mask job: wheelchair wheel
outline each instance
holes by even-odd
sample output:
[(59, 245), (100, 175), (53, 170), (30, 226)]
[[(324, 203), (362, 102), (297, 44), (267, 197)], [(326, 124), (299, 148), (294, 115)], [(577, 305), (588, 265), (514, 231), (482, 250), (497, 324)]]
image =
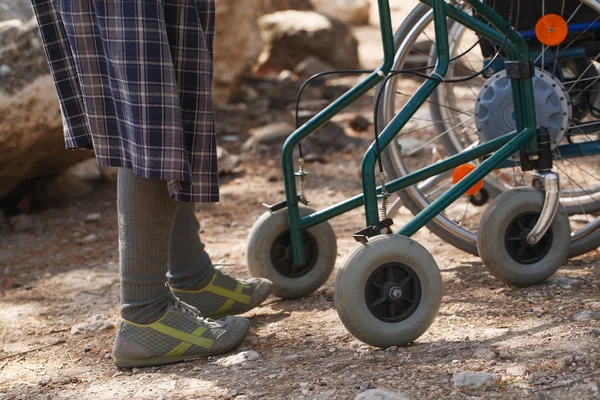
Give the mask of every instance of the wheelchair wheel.
[[(573, 158), (563, 152), (570, 147), (600, 148), (600, 53), (586, 44), (593, 40), (597, 28), (593, 22), (600, 17), (600, 12), (576, 0), (570, 0), (564, 10), (553, 10), (547, 3), (546, 13), (555, 12), (567, 19), (590, 25), (586, 32), (570, 35), (559, 47), (550, 47), (529, 39), (532, 57), (536, 63), (534, 86), (538, 124), (551, 127), (555, 159), (554, 169), (561, 178), (561, 202), (569, 216), (572, 231), (590, 228), (591, 234), (573, 239), (569, 253), (570, 258), (600, 246), (600, 234), (593, 223), (600, 208), (600, 156), (592, 155)], [(443, 83), (427, 100), (382, 156), (388, 177), (395, 179), (454, 155), (466, 149), (514, 130), (511, 92), (501, 59), (487, 74), (462, 83)], [(481, 218), (492, 200), (510, 188), (531, 185), (532, 177), (517, 166), (497, 169), (486, 178), (481, 192), (457, 201), (428, 225), (429, 229), (445, 241), (462, 250), (477, 255), (477, 235)], [(436, 64), (432, 9), (420, 3), (404, 22), (396, 34), (396, 49), (395, 70)], [(450, 23), (449, 28), (451, 62), (447, 80), (469, 76), (483, 69), (496, 51), (486, 53), (485, 44), (476, 34), (458, 23)], [(383, 91), (380, 104), (376, 107), (378, 126), (382, 130), (410, 99), (416, 88), (424, 80), (401, 74), (391, 79), (384, 88), (381, 84), (377, 91)], [(405, 189), (400, 195), (407, 208), (416, 215), (453, 186), (452, 171)], [(565, 55), (566, 47), (577, 50), (579, 57)], [(551, 53), (562, 60), (553, 64), (549, 62)], [(413, 137), (411, 146), (404, 145), (406, 137)], [(462, 11), (472, 13), (467, 6)]]
[[(273, 294), (285, 299), (297, 298), (309, 295), (325, 283), (333, 270), (337, 255), (337, 248), (336, 235), (330, 224), (326, 222), (313, 227), (303, 233), (304, 246), (306, 259), (306, 266), (294, 266), (292, 259), (292, 253), (287, 208), (276, 212), (266, 212), (256, 221), (249, 234), (247, 242), (247, 265), (252, 276), (266, 278), (273, 282)], [(300, 217), (315, 213), (309, 207), (300, 207)]]
[(383, 235), (371, 239), (367, 244), (360, 246), (348, 256), (337, 275), (334, 292), (336, 309), (341, 320), (348, 330), (358, 339), (370, 345), (383, 348), (408, 345), (425, 333), (435, 319), (441, 303), (442, 293), (442, 281), (440, 272), (432, 256), (423, 246), (408, 238), (396, 235)]
[(509, 190), (499, 195), (487, 209), (482, 218), (478, 232), (478, 249), (483, 262), (493, 275), (505, 282), (515, 286), (524, 287), (544, 282), (558, 271), (566, 259), (569, 248), (569, 241), (570, 229), (568, 216), (564, 207), (560, 205), (556, 216), (550, 228), (537, 244), (532, 245), (527, 242), (527, 236), (538, 220), (544, 203), (544, 193), (537, 189), (528, 187)]

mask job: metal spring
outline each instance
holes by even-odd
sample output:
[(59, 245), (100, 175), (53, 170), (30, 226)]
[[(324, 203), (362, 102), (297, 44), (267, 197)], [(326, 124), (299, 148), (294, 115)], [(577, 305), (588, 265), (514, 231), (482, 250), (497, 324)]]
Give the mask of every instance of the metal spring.
[(304, 168), (304, 158), (301, 157), (299, 160), (300, 167), (299, 174), (300, 180), (300, 184), (298, 200), (303, 204), (306, 206), (309, 204), (309, 200), (307, 198), (305, 194), (306, 178), (307, 174)]
[(381, 219), (382, 221), (387, 219), (388, 212), (389, 198), (388, 196), (384, 196), (382, 200), (381, 215)]
[(383, 171), (381, 171), (379, 176), (382, 189), (382, 198), (381, 215), (381, 219), (382, 221), (387, 219), (388, 211), (389, 199), (389, 195), (386, 188), (386, 184), (385, 175)]
[(300, 176), (300, 182), (299, 197), (299, 201), (306, 206), (310, 203), (305, 194), (305, 189), (306, 179), (305, 175), (301, 175), (303, 176)]

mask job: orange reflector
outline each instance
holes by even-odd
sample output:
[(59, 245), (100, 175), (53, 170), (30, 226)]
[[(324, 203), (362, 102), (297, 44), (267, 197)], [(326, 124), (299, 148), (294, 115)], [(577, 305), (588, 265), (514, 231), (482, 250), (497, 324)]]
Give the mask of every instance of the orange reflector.
[(536, 25), (536, 35), (539, 41), (545, 45), (550, 46), (555, 46), (559, 45), (567, 38), (568, 32), (568, 25), (564, 18), (556, 14), (548, 14), (539, 19)]
[[(453, 183), (456, 184), (466, 177), (471, 172), (476, 169), (476, 166), (469, 164), (463, 164), (455, 169), (453, 176)], [(473, 195), (478, 193), (482, 189), (483, 185), (483, 181), (480, 181), (468, 190), (465, 194), (468, 195)]]

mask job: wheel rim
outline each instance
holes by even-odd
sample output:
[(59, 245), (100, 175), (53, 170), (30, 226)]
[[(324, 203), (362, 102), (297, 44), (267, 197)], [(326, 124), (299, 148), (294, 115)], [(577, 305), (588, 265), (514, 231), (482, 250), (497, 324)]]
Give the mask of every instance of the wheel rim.
[(527, 242), (527, 237), (539, 219), (540, 213), (530, 212), (521, 214), (514, 218), (508, 226), (505, 235), (505, 244), (507, 252), (516, 262), (526, 265), (531, 265), (541, 261), (548, 255), (552, 246), (553, 239), (552, 228), (547, 232), (537, 244), (531, 245)]
[(295, 266), (293, 262), (291, 236), (288, 229), (279, 235), (274, 241), (271, 249), (270, 258), (273, 266), (277, 272), (286, 277), (293, 278), (299, 278), (309, 273), (315, 266), (317, 262), (319, 254), (317, 240), (308, 232), (303, 232), (303, 239), (305, 258), (307, 261), (305, 265), (301, 266)]
[(388, 263), (379, 267), (370, 275), (365, 288), (365, 298), (369, 311), (379, 320), (390, 323), (395, 323), (403, 321), (409, 318), (415, 312), (419, 305), (421, 300), (422, 290), (420, 279), (414, 270), (405, 264), (399, 263)]

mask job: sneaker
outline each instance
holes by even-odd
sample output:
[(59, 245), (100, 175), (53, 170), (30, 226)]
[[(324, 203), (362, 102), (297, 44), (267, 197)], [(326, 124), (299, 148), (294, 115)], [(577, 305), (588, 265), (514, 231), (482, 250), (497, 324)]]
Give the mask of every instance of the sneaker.
[(193, 360), (198, 358), (227, 352), (239, 346), (249, 331), (249, 322), (246, 318), (238, 317), (228, 317), (218, 321), (201, 317), (198, 310), (183, 303), (172, 295), (171, 304), (164, 316), (154, 323), (146, 325), (138, 324), (125, 320), (120, 322), (113, 349), (114, 362), (118, 368), (128, 368), (157, 366)]
[(204, 288), (197, 290), (182, 290), (171, 287), (172, 292), (180, 299), (184, 302), (198, 309), (204, 315), (211, 318), (220, 318), (226, 315), (235, 315), (242, 314), (258, 306), (271, 294), (272, 288), (272, 282), (266, 279), (259, 278), (240, 280), (234, 278), (216, 269), (215, 274), (209, 284)]

